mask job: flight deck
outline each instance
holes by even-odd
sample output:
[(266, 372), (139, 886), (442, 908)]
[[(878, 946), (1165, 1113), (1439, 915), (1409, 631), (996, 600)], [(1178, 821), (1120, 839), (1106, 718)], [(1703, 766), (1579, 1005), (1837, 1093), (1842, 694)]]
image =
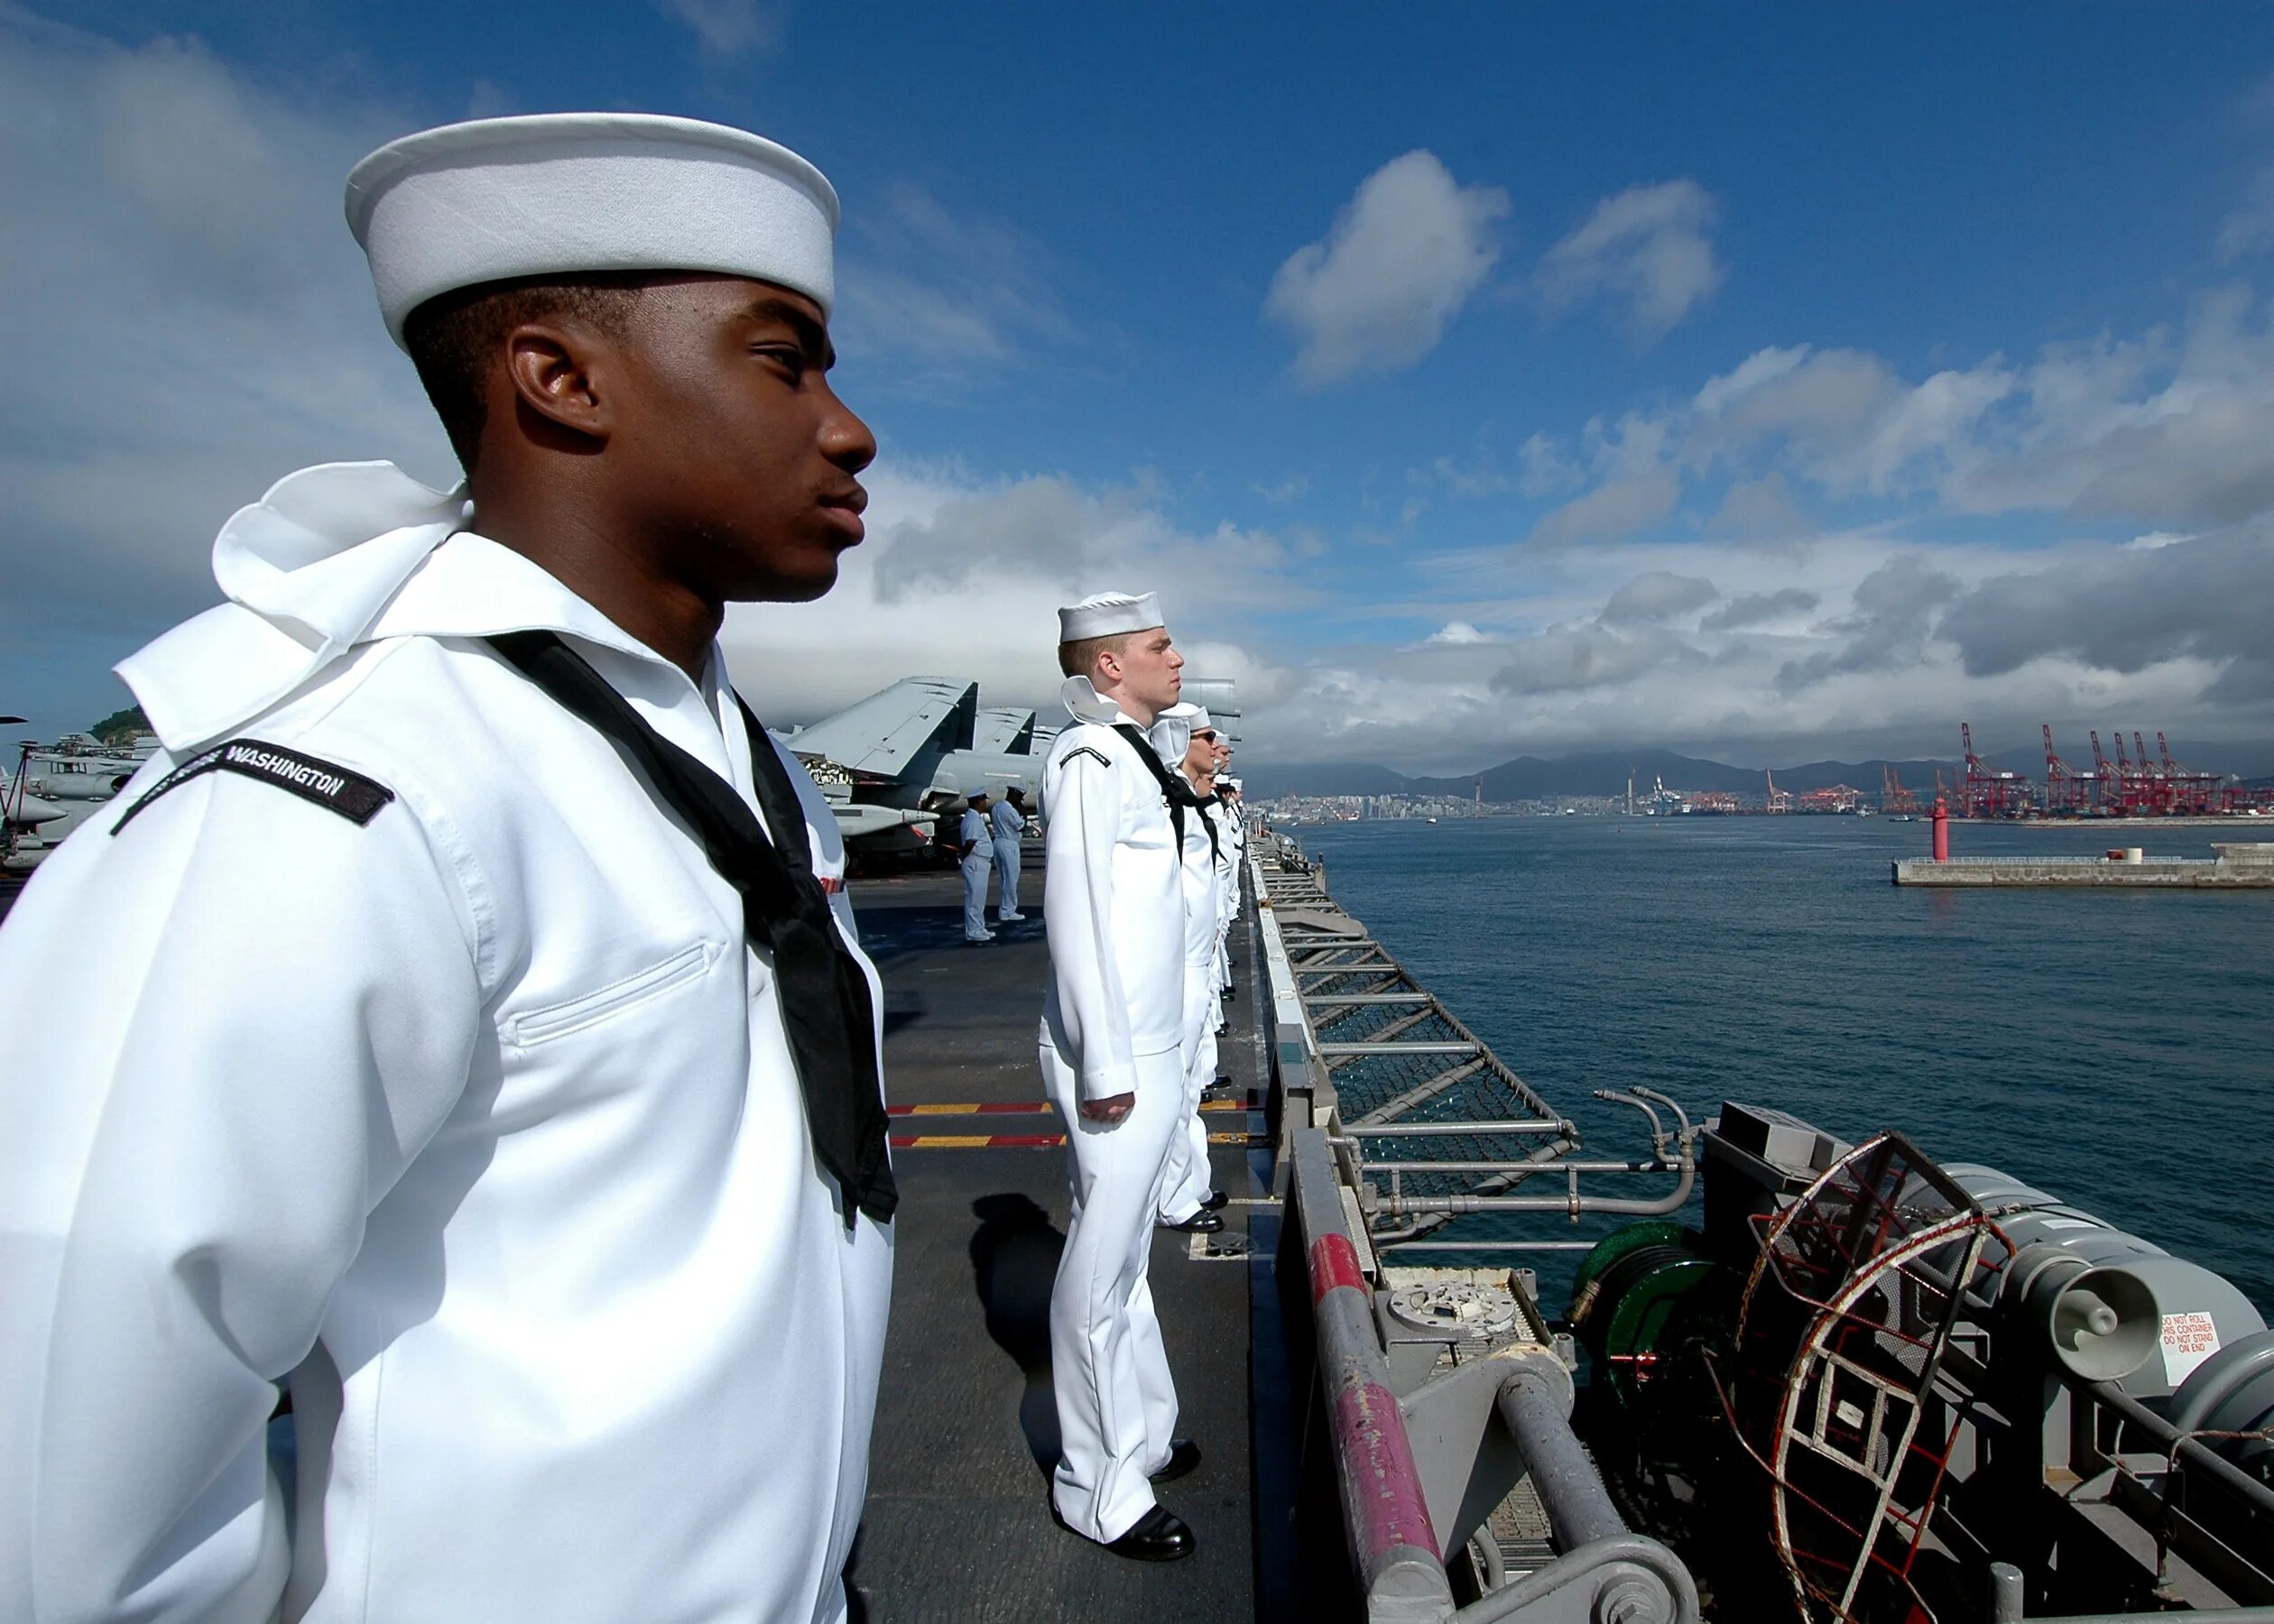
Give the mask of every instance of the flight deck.
[(1251, 1263), (1239, 1253), (1252, 1215), (1277, 1212), (1252, 1169), (1247, 1140), (1262, 1119), (1247, 1109), (1263, 1088), (1244, 917), (1234, 936), (1236, 996), (1229, 1005), (1220, 1069), (1234, 1080), (1230, 1098), (1207, 1109), (1216, 1185), (1234, 1197), (1219, 1236), (1157, 1232), (1151, 1278), (1182, 1408), (1179, 1431), (1201, 1445), (1203, 1464), (1160, 1494), (1197, 1535), (1192, 1558), (1161, 1565), (1129, 1562), (1054, 1526), (1048, 1491), (1058, 1433), (1049, 1366), (1048, 1308), (1068, 1204), (1063, 1125), (1044, 1103), (1036, 1039), (1047, 971), (1038, 847), (1021, 884), (1025, 923), (1002, 927), (991, 945), (962, 943), (960, 881), (952, 872), (855, 881), (851, 890), (864, 943), (884, 980), (885, 1072), (900, 1191), (895, 1282), (864, 1527), (851, 1571), (856, 1617), (876, 1623), (1155, 1619), (1206, 1624), (1254, 1619), (1250, 1397)]

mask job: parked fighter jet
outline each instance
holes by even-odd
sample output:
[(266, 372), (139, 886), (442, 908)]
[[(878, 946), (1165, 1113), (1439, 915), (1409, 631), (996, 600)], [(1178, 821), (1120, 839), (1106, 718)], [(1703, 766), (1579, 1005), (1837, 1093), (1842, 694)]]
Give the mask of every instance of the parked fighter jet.
[(926, 844), (937, 817), (981, 788), (1036, 787), (1041, 761), (1035, 746), (1055, 735), (1037, 729), (1032, 711), (979, 707), (976, 684), (918, 676), (902, 679), (828, 718), (781, 736), (801, 760), (837, 813), (843, 834), (868, 855), (912, 853)]
[[(802, 761), (838, 817), (841, 831), (856, 851), (870, 856), (912, 854), (926, 845), (936, 820), (983, 789), (998, 792), (1015, 785), (1033, 795), (1057, 728), (1040, 725), (1031, 709), (979, 706), (977, 685), (943, 678), (909, 677), (820, 722), (777, 736)], [(1187, 678), (1188, 695), (1197, 687), (1208, 693), (1211, 713), (1236, 717), (1230, 681)]]

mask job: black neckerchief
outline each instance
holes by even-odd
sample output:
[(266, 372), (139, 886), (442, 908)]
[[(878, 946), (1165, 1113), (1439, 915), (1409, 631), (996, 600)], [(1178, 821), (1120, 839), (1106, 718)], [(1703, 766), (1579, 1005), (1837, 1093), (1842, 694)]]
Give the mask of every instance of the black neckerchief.
[(742, 897), (746, 937), (771, 951), (783, 1021), (817, 1158), (842, 1187), (847, 1228), (860, 1211), (881, 1223), (890, 1219), (897, 1204), (868, 978), (839, 934), (828, 900), (812, 871), (803, 808), (764, 728), (736, 696), (748, 734), (754, 787), (774, 841), (728, 781), (662, 737), (584, 660), (551, 632), (503, 633), (485, 640), (532, 682), (618, 745), (657, 796), (697, 837), (712, 866)]
[(1195, 791), (1195, 802), (1209, 838), (1213, 863), (1220, 863), (1222, 854), (1216, 826), (1207, 808), (1217, 802), (1216, 796), (1199, 797)]
[(1171, 817), (1180, 863), (1185, 826), (1184, 812), (1185, 807), (1199, 805), (1197, 795), (1180, 775), (1171, 773), (1160, 760), (1144, 732), (1132, 723), (1121, 722), (1110, 725), (1129, 743), (1160, 787)]

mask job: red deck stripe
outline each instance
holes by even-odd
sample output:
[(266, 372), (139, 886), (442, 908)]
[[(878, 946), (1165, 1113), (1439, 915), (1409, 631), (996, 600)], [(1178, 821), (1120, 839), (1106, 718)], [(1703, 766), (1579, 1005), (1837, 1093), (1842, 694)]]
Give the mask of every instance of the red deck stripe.
[(1003, 1134), (978, 1136), (944, 1134), (890, 1135), (889, 1143), (895, 1149), (930, 1149), (1024, 1148), (1047, 1148), (1063, 1146), (1066, 1137), (1061, 1134)]

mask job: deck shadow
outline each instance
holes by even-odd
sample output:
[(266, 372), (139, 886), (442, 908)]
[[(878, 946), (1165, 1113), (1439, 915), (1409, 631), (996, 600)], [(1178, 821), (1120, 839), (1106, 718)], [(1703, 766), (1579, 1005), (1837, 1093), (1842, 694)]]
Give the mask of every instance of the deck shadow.
[(1025, 1384), (1019, 1408), (1021, 1428), (1038, 1469), (1047, 1477), (1060, 1458), (1061, 1443), (1051, 1379), (1049, 1298), (1066, 1238), (1031, 1195), (1001, 1192), (975, 1199), (971, 1211), (981, 1220), (968, 1248), (988, 1335), (1018, 1364)]

